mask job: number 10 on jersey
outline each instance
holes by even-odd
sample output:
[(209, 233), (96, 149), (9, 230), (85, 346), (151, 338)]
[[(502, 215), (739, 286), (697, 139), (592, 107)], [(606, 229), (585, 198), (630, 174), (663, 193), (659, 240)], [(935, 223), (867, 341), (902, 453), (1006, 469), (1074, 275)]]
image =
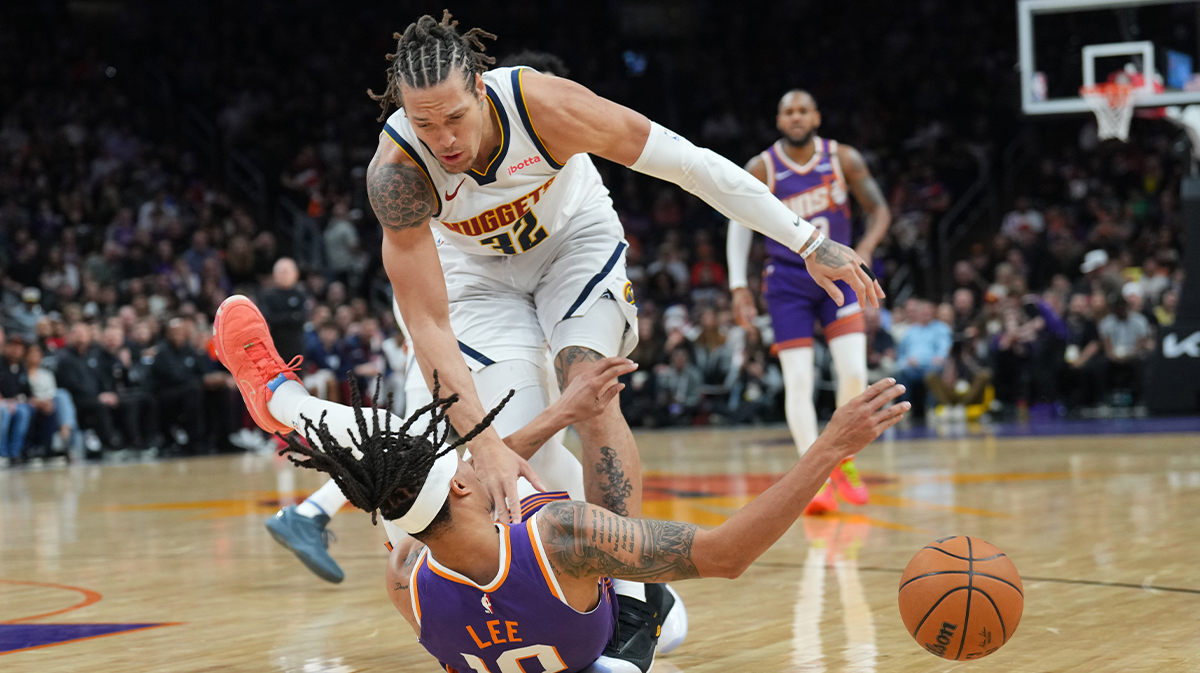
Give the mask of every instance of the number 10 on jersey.
[[(530, 250), (548, 237), (548, 232), (539, 224), (536, 216), (531, 210), (514, 222), (511, 236), (507, 231), (479, 240), (481, 245), (489, 246), (505, 254), (512, 255)], [(517, 238), (515, 247), (512, 234)]]
[(567, 667), (554, 647), (547, 645), (533, 645), (506, 651), (496, 659), (497, 672), (490, 670), (484, 662), (477, 656), (471, 654), (463, 653), (464, 658), (475, 673), (524, 673), (525, 669), (522, 660), (536, 659), (545, 673), (557, 673), (564, 671)]

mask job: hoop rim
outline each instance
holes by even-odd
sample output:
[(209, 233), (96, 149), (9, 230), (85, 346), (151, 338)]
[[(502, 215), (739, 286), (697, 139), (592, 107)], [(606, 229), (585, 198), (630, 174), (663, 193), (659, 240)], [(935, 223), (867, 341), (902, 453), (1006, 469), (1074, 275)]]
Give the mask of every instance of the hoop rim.
[(1110, 82), (1099, 82), (1093, 85), (1082, 85), (1079, 90), (1080, 96), (1086, 100), (1092, 98), (1102, 98), (1106, 100), (1109, 107), (1116, 109), (1128, 104), (1134, 99), (1139, 88), (1128, 83), (1108, 81)]

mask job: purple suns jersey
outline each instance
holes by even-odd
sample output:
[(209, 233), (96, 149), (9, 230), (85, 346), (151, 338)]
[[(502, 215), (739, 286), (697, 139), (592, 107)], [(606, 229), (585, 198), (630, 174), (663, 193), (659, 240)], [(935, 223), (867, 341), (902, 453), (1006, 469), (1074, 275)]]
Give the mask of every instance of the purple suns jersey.
[[(806, 220), (828, 237), (841, 244), (851, 245), (852, 231), (847, 187), (837, 155), (837, 142), (815, 136), (816, 151), (808, 163), (802, 166), (791, 160), (785, 152), (782, 141), (778, 141), (761, 154), (767, 170), (767, 183), (769, 190), (797, 215)], [(797, 265), (803, 268), (804, 262), (798, 254), (772, 239), (766, 238), (766, 248), (773, 261)]]
[(413, 570), (410, 594), (414, 613), (420, 627), (420, 642), (450, 673), (522, 673), (526, 671), (563, 672), (583, 670), (601, 654), (615, 630), (617, 604), (610, 578), (601, 579), (599, 604), (588, 613), (580, 613), (567, 604), (541, 544), (534, 515), (547, 503), (569, 499), (566, 493), (538, 493), (522, 500), (523, 524), (497, 525), (501, 538), (500, 568), (496, 578), (483, 587), (439, 564), (425, 549)]

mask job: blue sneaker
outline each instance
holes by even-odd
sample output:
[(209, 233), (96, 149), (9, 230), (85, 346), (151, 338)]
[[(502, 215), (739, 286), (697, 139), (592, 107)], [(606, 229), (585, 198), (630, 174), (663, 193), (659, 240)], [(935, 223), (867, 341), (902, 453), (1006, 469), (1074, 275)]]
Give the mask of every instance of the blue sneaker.
[(327, 515), (321, 514), (311, 518), (298, 514), (294, 505), (283, 509), (265, 522), (266, 528), (277, 542), (294, 553), (307, 568), (322, 579), (332, 583), (340, 583), (344, 578), (344, 573), (328, 553), (330, 531), (325, 530), (330, 519)]

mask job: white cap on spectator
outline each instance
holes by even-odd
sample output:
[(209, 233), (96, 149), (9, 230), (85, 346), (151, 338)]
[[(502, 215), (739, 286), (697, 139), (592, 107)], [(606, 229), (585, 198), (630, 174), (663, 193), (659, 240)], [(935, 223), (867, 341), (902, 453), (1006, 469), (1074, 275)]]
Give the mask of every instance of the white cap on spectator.
[(25, 303), (39, 303), (41, 298), (41, 293), (39, 289), (35, 287), (25, 287), (22, 293), (22, 298)]
[(1109, 260), (1107, 252), (1101, 248), (1087, 253), (1081, 266), (1080, 271), (1085, 274), (1096, 270), (1108, 264)]
[(1130, 281), (1126, 283), (1122, 288), (1122, 296), (1127, 299), (1135, 295), (1139, 296), (1143, 295), (1142, 289), (1139, 283)]

